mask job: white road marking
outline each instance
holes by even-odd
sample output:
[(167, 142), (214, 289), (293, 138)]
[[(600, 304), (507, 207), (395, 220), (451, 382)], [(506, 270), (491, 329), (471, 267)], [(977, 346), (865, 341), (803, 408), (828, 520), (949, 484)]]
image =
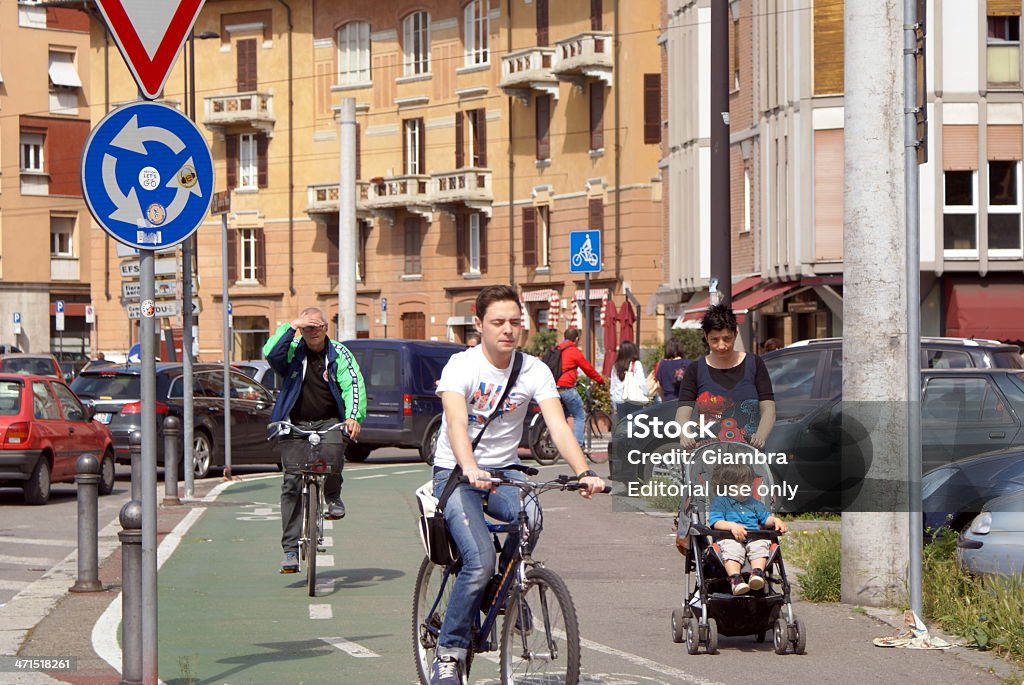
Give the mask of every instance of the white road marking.
[(368, 479), (383, 478), (387, 477), (392, 474), (372, 474), (372, 475), (353, 477), (352, 476), (351, 480), (359, 480)]
[(0, 590), (19, 591), (29, 585), (31, 581), (9, 581), (0, 579)]
[(417, 473), (422, 473), (425, 471), (422, 469), (414, 469), (410, 470), (397, 471), (390, 475), (401, 475)]
[(324, 531), (325, 530), (333, 530), (334, 526), (334, 521), (332, 520), (325, 520), (323, 524)]
[(54, 539), (32, 538), (21, 538), (13, 536), (0, 536), (0, 544), (8, 543), (22, 545), (52, 546), (60, 547), (77, 546), (77, 539)]
[(331, 579), (321, 580), (316, 583), (315, 589), (318, 594), (330, 594), (334, 592), (335, 584), (335, 579)]
[(321, 640), (354, 657), (359, 658), (372, 658), (379, 657), (380, 655), (356, 643), (340, 637), (322, 637)]
[[(724, 685), (715, 681), (708, 680), (676, 668), (659, 663), (652, 660), (583, 638), (580, 638), (581, 647), (609, 655), (614, 656), (657, 673), (678, 678), (680, 682), (695, 685)], [(562, 639), (567, 639), (563, 631), (557, 629), (552, 631), (556, 635)]]
[(41, 557), (31, 557), (8, 555), (0, 555), (0, 564), (19, 565), (26, 565), (33, 566), (44, 565), (48, 568), (54, 563), (54, 559)]
[(331, 604), (309, 604), (309, 618), (315, 620), (323, 620), (330, 619), (333, 617)]
[(254, 508), (252, 512), (253, 515), (266, 515), (274, 513), (274, 508), (265, 507)]
[(334, 555), (321, 553), (317, 555), (317, 567), (331, 567), (335, 565)]
[(322, 547), (331, 547), (334, 545), (332, 536), (323, 536)]

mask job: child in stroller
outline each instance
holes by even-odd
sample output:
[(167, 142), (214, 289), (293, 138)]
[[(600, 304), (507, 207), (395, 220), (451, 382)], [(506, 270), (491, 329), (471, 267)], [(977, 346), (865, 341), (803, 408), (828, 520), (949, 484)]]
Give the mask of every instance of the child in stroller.
[[(683, 468), (683, 485), (690, 494), (681, 503), (676, 543), (685, 560), (685, 592), (682, 605), (672, 611), (672, 639), (678, 643), (686, 642), (688, 654), (697, 654), (702, 644), (710, 655), (716, 653), (719, 634), (726, 636), (754, 635), (758, 642), (763, 642), (768, 632), (772, 630), (775, 653), (784, 655), (791, 646), (794, 653), (804, 654), (807, 634), (801, 620), (794, 616), (790, 595), (791, 591), (778, 540), (783, 531), (774, 525), (772, 530), (752, 530), (743, 525), (742, 535), (747, 541), (746, 548), (735, 539), (734, 531), (739, 534), (728, 515), (722, 515), (727, 509), (728, 503), (711, 504), (718, 498), (730, 499), (728, 485), (751, 485), (752, 493), (745, 506), (768, 514), (774, 502), (770, 495), (758, 496), (759, 489), (770, 494), (774, 480), (768, 465), (756, 463), (754, 447), (736, 442), (717, 442), (698, 448)], [(767, 557), (755, 553), (750, 572), (743, 572), (743, 561), (752, 547), (766, 547)], [(739, 546), (739, 555), (727, 552), (730, 542)], [(774, 517), (765, 515), (758, 523), (775, 524)], [(755, 568), (761, 572), (753, 582), (751, 574)], [(714, 515), (718, 525), (709, 524)]]

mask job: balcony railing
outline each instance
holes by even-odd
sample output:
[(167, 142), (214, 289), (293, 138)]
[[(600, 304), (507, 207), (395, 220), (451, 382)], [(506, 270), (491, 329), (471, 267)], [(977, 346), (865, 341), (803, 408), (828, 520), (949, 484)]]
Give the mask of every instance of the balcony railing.
[(610, 83), (613, 66), (612, 37), (610, 32), (596, 32), (590, 31), (556, 42), (556, 60), (552, 71), (559, 77), (576, 77), (585, 76), (599, 78)]
[(551, 93), (557, 97), (558, 83), (553, 71), (556, 60), (556, 49), (548, 47), (534, 47), (515, 52), (502, 57), (502, 75), (499, 85), (503, 90), (515, 92), (533, 90)]
[(431, 177), (426, 175), (407, 175), (400, 176), (372, 179), (369, 186), (369, 193), (366, 206), (371, 210), (390, 210), (402, 208), (419, 213), (429, 213), (431, 209)]
[(203, 124), (210, 128), (234, 125), (247, 125), (271, 135), (275, 119), (273, 111), (273, 95), (268, 93), (249, 92), (205, 97), (205, 104)]
[[(339, 183), (310, 184), (307, 189), (308, 195), (307, 214), (333, 214), (339, 212)], [(356, 194), (356, 205), (357, 213), (368, 211), (368, 201), (370, 190), (370, 184), (366, 181), (357, 181)]]
[(490, 169), (472, 168), (467, 168), (432, 175), (435, 187), (432, 200), (435, 205), (455, 204), (459, 203), (479, 207), (493, 203), (492, 182), (492, 173)]

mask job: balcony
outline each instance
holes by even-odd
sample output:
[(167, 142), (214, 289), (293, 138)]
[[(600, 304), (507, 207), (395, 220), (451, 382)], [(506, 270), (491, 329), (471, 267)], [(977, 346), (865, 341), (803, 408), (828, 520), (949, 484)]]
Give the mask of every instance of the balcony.
[(80, 279), (80, 264), (78, 259), (74, 257), (62, 256), (55, 256), (51, 255), (50, 262), (50, 279), (53, 281), (76, 281)]
[[(308, 195), (308, 202), (306, 212), (310, 217), (315, 219), (320, 215), (336, 215), (339, 211), (339, 185), (335, 183), (310, 184), (307, 189)], [(369, 218), (368, 200), (370, 191), (370, 183), (366, 181), (357, 181), (356, 194), (356, 210), (358, 218)]]
[(556, 60), (556, 49), (548, 47), (534, 47), (511, 53), (502, 58), (502, 72), (499, 87), (509, 95), (527, 98), (531, 90), (551, 94), (554, 98), (558, 97), (558, 80), (552, 71)]
[(590, 31), (556, 42), (556, 60), (552, 71), (558, 78), (582, 83), (583, 78), (598, 78), (610, 87), (613, 67), (612, 38), (611, 32), (596, 32)]
[(369, 186), (369, 192), (366, 205), (372, 212), (388, 215), (393, 221), (395, 209), (403, 209), (428, 219), (432, 217), (433, 209), (431, 202), (431, 177), (426, 175), (407, 175), (372, 179)]
[(490, 217), (493, 202), (492, 183), (492, 173), (490, 169), (466, 168), (432, 175), (434, 186), (432, 201), (439, 209), (461, 204), (484, 213)]
[(222, 135), (228, 126), (246, 126), (260, 131), (272, 138), (275, 120), (273, 112), (273, 95), (268, 93), (249, 92), (205, 97), (205, 102), (203, 124), (212, 130), (218, 130)]

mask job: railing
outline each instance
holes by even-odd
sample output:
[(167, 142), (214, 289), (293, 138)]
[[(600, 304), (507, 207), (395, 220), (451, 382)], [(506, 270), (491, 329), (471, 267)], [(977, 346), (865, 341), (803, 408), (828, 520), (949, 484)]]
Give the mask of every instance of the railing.
[(245, 122), (273, 122), (273, 95), (267, 93), (249, 92), (205, 97), (205, 110), (204, 124), (211, 125)]
[[(324, 213), (337, 212), (339, 208), (339, 183), (310, 184), (307, 189), (308, 195), (307, 213)], [(365, 209), (368, 201), (370, 190), (370, 184), (366, 181), (357, 181), (356, 196), (357, 209)]]
[(425, 175), (408, 175), (374, 179), (370, 181), (367, 205), (371, 208), (397, 207), (409, 204), (429, 204), (430, 177)]
[(491, 183), (492, 173), (489, 169), (471, 168), (462, 169), (433, 175), (435, 190), (432, 200), (436, 204), (466, 201), (493, 201), (493, 197)]
[(556, 42), (557, 61), (553, 71), (558, 74), (568, 74), (585, 73), (589, 70), (606, 71), (611, 70), (613, 63), (611, 46), (612, 42), (611, 32), (592, 32), (581, 33), (566, 39)]
[(552, 69), (556, 60), (556, 49), (548, 47), (535, 47), (515, 52), (502, 57), (502, 77), (499, 86), (506, 87), (518, 85), (525, 85), (535, 81), (548, 81), (553, 80)]

